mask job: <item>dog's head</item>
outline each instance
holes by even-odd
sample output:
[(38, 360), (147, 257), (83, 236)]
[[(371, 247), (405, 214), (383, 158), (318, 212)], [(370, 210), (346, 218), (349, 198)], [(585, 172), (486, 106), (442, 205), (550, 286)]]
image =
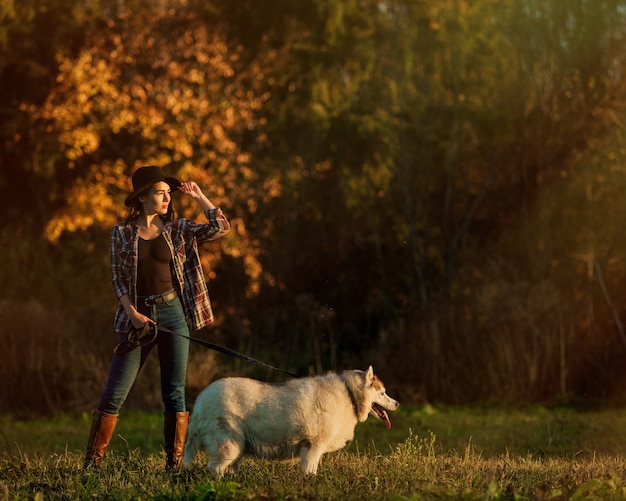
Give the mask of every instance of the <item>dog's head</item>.
[(391, 429), (391, 423), (386, 411), (395, 411), (401, 404), (386, 394), (386, 390), (381, 380), (374, 374), (372, 366), (369, 367), (365, 374), (366, 384), (373, 390), (371, 407), (369, 413), (372, 415), (385, 422), (387, 429)]
[(391, 429), (391, 423), (386, 411), (395, 411), (401, 404), (386, 394), (386, 390), (383, 383), (374, 373), (372, 365), (365, 371), (356, 370), (344, 372), (343, 379), (351, 393), (357, 413), (357, 417), (360, 422), (365, 421), (370, 414), (385, 422), (387, 428)]

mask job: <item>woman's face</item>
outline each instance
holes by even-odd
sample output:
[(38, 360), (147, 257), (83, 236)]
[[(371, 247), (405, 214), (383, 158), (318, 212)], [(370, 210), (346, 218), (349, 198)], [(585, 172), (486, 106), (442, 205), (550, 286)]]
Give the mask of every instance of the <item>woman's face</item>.
[(145, 195), (138, 197), (139, 201), (142, 203), (144, 215), (155, 215), (153, 214), (164, 215), (167, 213), (171, 199), (171, 190), (169, 185), (164, 182), (158, 182), (148, 189)]

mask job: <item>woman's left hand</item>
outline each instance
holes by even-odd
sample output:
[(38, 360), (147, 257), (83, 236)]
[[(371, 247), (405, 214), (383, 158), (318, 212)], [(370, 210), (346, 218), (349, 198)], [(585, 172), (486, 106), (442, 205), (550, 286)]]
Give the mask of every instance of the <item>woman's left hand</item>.
[(180, 191), (185, 194), (190, 196), (196, 199), (202, 197), (203, 193), (199, 186), (194, 182), (183, 182), (180, 186)]
[(204, 194), (198, 185), (194, 182), (185, 182), (180, 185), (180, 191), (198, 201), (205, 211), (206, 210), (214, 209), (216, 208), (208, 198)]

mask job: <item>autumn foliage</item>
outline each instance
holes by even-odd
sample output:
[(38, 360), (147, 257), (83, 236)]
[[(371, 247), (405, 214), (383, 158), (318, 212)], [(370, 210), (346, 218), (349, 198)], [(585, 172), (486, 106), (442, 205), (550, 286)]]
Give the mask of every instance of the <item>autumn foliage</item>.
[[(37, 365), (49, 398), (34, 411), (92, 406), (112, 345), (111, 321), (115, 303), (108, 280), (108, 231), (125, 214), (124, 201), (134, 168), (155, 163), (181, 179), (195, 180), (230, 219), (233, 229), (228, 237), (201, 250), (218, 322), (199, 334), (300, 374), (373, 365), (403, 398), (450, 402), (503, 401), (557, 401), (622, 398), (626, 261), (623, 232), (626, 144), (624, 101), (626, 14), (617, 0), (496, 1), (310, 0), (299, 1), (99, 0), (0, 0), (0, 190), (3, 202), (0, 313), (0, 347), (14, 362), (0, 367), (6, 381), (22, 377), (38, 347), (57, 339), (49, 366)], [(196, 350), (191, 377), (199, 381), (232, 372), (273, 379), (280, 376)], [(178, 214), (198, 219), (197, 206), (175, 197)], [(10, 410), (16, 390), (0, 394), (0, 410)], [(65, 349), (77, 354), (74, 365), (63, 360)], [(67, 375), (50, 385), (56, 367)], [(16, 321), (12, 312), (29, 316), (29, 322)], [(80, 385), (94, 390), (82, 399)]]

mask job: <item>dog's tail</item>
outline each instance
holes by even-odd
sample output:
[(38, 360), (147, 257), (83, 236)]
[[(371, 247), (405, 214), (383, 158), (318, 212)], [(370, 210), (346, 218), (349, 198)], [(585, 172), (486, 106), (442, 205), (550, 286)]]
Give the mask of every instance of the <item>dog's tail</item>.
[(184, 448), (183, 466), (186, 467), (190, 466), (193, 462), (197, 453), (199, 436), (196, 431), (193, 420), (189, 424), (186, 441)]

